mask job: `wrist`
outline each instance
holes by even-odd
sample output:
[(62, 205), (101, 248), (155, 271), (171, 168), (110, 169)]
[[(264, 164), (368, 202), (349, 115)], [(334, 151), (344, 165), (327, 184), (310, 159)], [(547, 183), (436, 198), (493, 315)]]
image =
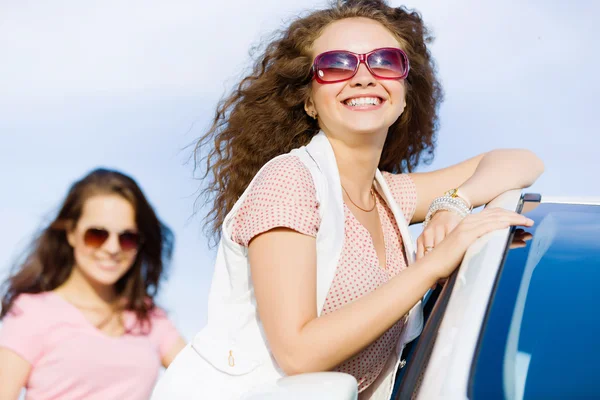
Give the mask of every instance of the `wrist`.
[(444, 211), (449, 211), (458, 215), (462, 219), (470, 213), (472, 209), (466, 201), (456, 196), (456, 189), (447, 192), (442, 196), (435, 198), (431, 204), (423, 223), (423, 228), (426, 228), (432, 218), (437, 212)]
[(456, 188), (448, 191), (444, 193), (445, 196), (449, 196), (452, 198), (456, 198), (462, 200), (470, 211), (473, 207), (473, 204), (468, 194), (468, 190), (465, 190), (463, 186), (460, 187)]
[(419, 260), (412, 265), (411, 268), (418, 270), (418, 274), (420, 275), (422, 281), (425, 288), (429, 288), (436, 284), (439, 280), (443, 278), (437, 269), (441, 260), (438, 260), (438, 253), (436, 248), (436, 251), (429, 254)]

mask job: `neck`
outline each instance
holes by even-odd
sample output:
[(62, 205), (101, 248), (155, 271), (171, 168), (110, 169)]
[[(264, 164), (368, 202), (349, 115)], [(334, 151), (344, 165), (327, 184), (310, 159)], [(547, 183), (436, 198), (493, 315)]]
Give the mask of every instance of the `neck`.
[(74, 266), (70, 275), (67, 279), (57, 290), (76, 302), (80, 305), (90, 306), (99, 305), (109, 305), (113, 304), (117, 296), (113, 285), (106, 285), (94, 282), (83, 274), (80, 269)]
[(345, 137), (332, 135), (327, 134), (335, 155), (340, 177), (341, 183), (353, 198), (360, 199), (361, 203), (368, 204), (372, 202), (370, 198), (370, 193), (380, 159), (386, 135), (385, 133), (380, 135), (358, 134), (345, 135)]

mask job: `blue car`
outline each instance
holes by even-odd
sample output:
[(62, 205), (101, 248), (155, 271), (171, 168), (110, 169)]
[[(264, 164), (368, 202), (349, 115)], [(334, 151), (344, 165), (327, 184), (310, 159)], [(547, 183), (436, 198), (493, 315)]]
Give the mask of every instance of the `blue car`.
[[(513, 192), (504, 194), (492, 204), (521, 212), (534, 220), (536, 224), (525, 232), (513, 229), (495, 232), (475, 243), (468, 251), (459, 270), (446, 285), (435, 302), (422, 336), (413, 344), (406, 370), (400, 374), (395, 399), (442, 399), (600, 399), (600, 298), (597, 289), (600, 278), (600, 199), (563, 199)], [(522, 241), (525, 234), (529, 240)]]
[[(405, 349), (391, 399), (446, 400), (600, 399), (600, 199), (554, 198), (511, 191), (500, 196), (488, 205), (519, 211), (535, 221), (533, 228), (500, 230), (482, 237), (469, 248), (460, 267), (443, 286), (427, 294), (424, 300), (424, 314), (426, 321), (422, 334)], [(353, 400), (357, 398), (356, 380), (344, 374), (328, 372), (281, 378), (277, 389), (250, 397), (254, 400), (302, 399)]]

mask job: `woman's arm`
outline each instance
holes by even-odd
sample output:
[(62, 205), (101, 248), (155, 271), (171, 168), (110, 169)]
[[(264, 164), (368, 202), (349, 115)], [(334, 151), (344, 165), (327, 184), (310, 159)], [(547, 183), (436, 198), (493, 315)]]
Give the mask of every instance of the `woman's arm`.
[(448, 276), (460, 262), (467, 248), (475, 239), (488, 232), (513, 225), (531, 225), (532, 221), (513, 212), (498, 209), (488, 210), (466, 217), (438, 248), (371, 293), (365, 295), (326, 315), (317, 316), (316, 293), (316, 244), (314, 238), (285, 228), (276, 228), (255, 237), (249, 244), (249, 257), (259, 316), (263, 324), (269, 345), (280, 367), (288, 374), (330, 370), (368, 346), (406, 314), (438, 279)]
[(426, 173), (410, 173), (411, 177), (415, 183), (417, 191), (417, 207), (411, 223), (421, 222), (425, 219), (429, 206), (434, 199), (450, 189), (459, 188), (462, 195), (475, 207), (485, 204), (507, 190), (529, 187), (544, 172), (544, 164), (535, 154), (528, 150), (516, 149), (500, 149), (488, 152), (446, 168)]
[(31, 370), (31, 366), (28, 361), (27, 361), (11, 350), (0, 346), (0, 399), (13, 400), (19, 399), (20, 393), (21, 391), (26, 385), (29, 374)]
[(162, 358), (161, 362), (164, 368), (168, 368), (171, 363), (175, 358), (180, 351), (186, 346), (186, 342), (183, 337), (179, 336), (173, 345), (171, 345), (170, 349)]
[(316, 244), (314, 238), (285, 228), (278, 228), (258, 236), (250, 243), (249, 252), (251, 271), (259, 315), (264, 327), (270, 347), (280, 367), (289, 375), (300, 373), (330, 370), (371, 343), (403, 316), (423, 295), (435, 280), (432, 276), (432, 268), (411, 267), (397, 277), (392, 285), (385, 285), (332, 313), (317, 318), (316, 291)]

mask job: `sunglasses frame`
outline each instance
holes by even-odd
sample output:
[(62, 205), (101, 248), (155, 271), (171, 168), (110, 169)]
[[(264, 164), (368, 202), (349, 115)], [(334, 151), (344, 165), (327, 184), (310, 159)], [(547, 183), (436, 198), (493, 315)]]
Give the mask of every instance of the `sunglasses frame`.
[[(410, 69), (410, 65), (407, 54), (401, 49), (392, 47), (376, 48), (368, 53), (360, 54), (345, 50), (333, 50), (322, 53), (316, 56), (311, 67), (311, 71), (314, 79), (321, 84), (331, 84), (346, 81), (352, 79), (357, 73), (361, 63), (364, 63), (371, 74), (378, 79), (397, 80), (405, 79), (408, 75)], [(352, 75), (347, 78), (331, 81), (326, 81), (320, 78), (317, 73), (317, 65), (321, 58), (332, 53), (345, 53), (354, 56), (358, 61)], [(377, 74), (371, 69), (367, 60), (370, 55), (383, 50), (391, 50), (400, 52), (405, 62), (406, 70), (402, 76), (398, 77), (384, 77)]]
[[(117, 235), (120, 249), (124, 252), (129, 252), (138, 251), (141, 247), (144, 241), (142, 235), (137, 231), (126, 230), (119, 232), (113, 232), (105, 228), (95, 227), (92, 226), (87, 228), (83, 233), (83, 241), (86, 246), (93, 249), (98, 249), (102, 247), (110, 237), (110, 235), (115, 234)], [(86, 242), (86, 237), (90, 231), (100, 231), (108, 234), (104, 240), (97, 246), (91, 245)], [(136, 247), (129, 249), (125, 249), (122, 243), (122, 235), (132, 234), (137, 235), (138, 238)]]

